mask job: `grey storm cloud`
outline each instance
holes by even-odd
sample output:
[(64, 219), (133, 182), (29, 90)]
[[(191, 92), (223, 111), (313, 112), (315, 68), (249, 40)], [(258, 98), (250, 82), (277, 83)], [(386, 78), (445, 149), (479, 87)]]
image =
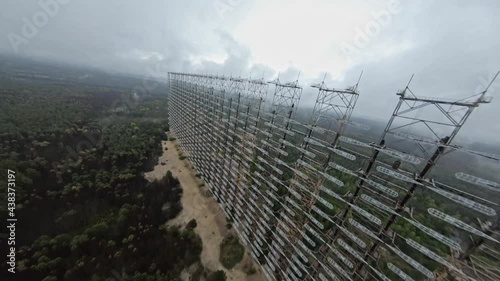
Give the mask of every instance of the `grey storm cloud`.
[[(313, 21), (315, 15), (305, 9), (277, 28), (272, 20), (264, 31), (258, 21), (260, 14), (273, 9), (275, 1), (215, 0), (166, 1), (162, 0), (133, 1), (125, 0), (43, 0), (37, 1), (3, 0), (0, 4), (0, 53), (28, 57), (37, 57), (100, 68), (108, 71), (143, 75), (160, 66), (162, 74), (171, 71), (204, 72), (256, 78), (264, 75), (267, 81), (279, 76), (281, 81), (295, 81), (300, 71), (300, 84), (304, 86), (302, 105), (309, 106), (314, 103), (315, 93), (308, 85), (322, 81), (326, 72), (327, 86), (343, 88), (355, 84), (361, 72), (364, 71), (359, 90), (361, 94), (355, 114), (387, 121), (397, 101), (396, 91), (405, 87), (411, 75), (415, 74), (411, 87), (416, 94), (424, 96), (453, 97), (459, 98), (471, 95), (484, 88), (495, 72), (500, 69), (500, 38), (498, 34), (500, 5), (494, 0), (460, 1), (397, 1), (398, 12), (385, 19), (390, 22), (384, 25), (382, 19), (376, 17), (380, 10), (396, 0), (338, 2), (338, 6), (322, 6), (326, 1), (276, 1), (290, 6), (301, 4), (322, 9), (343, 10), (351, 12), (373, 3), (383, 8), (367, 11), (367, 24), (348, 25), (336, 16), (329, 17), (325, 33), (315, 34), (319, 31), (313, 26), (309, 29), (301, 28), (296, 32), (282, 27), (295, 24), (309, 28), (308, 24)], [(295, 42), (305, 41), (288, 59), (290, 63), (283, 68), (255, 58), (256, 49), (237, 39), (245, 36), (238, 27), (253, 19), (260, 33), (284, 39), (294, 37)], [(473, 115), (465, 130), (471, 135), (490, 137), (500, 137), (500, 123), (494, 121), (500, 108), (500, 79), (492, 86), (493, 103), (482, 106)], [(318, 55), (313, 47), (316, 43), (314, 38), (337, 37), (345, 39), (333, 40), (325, 53), (325, 63), (332, 66), (321, 71), (309, 72), (295, 61)], [(342, 63), (345, 44), (356, 47), (355, 59), (347, 63)], [(287, 51), (290, 46), (280, 40), (269, 42), (269, 52)], [(369, 24), (382, 26), (376, 36), (369, 35)], [(359, 48), (354, 43), (365, 35), (366, 46)], [(34, 25), (36, 32), (30, 29), (28, 25)], [(267, 43), (269, 36), (260, 39)], [(48, 15), (46, 22), (41, 12)], [(279, 9), (274, 12), (278, 15), (283, 12)], [(26, 31), (35, 32), (26, 37)]]

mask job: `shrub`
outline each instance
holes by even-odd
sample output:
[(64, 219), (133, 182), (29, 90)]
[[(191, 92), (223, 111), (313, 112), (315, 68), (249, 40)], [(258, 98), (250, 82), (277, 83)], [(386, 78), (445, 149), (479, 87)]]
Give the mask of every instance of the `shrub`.
[(208, 281), (226, 281), (226, 275), (225, 271), (221, 270), (220, 270), (213, 272), (208, 279)]
[(226, 269), (231, 269), (242, 260), (245, 251), (243, 246), (239, 242), (237, 238), (231, 235), (225, 238), (222, 242), (220, 246), (220, 261)]
[(195, 219), (191, 219), (193, 220), (190, 220), (186, 226), (187, 229), (192, 229), (196, 228), (197, 224), (196, 220)]
[(252, 265), (248, 271), (247, 270), (247, 275), (252, 275), (256, 273), (256, 270)]

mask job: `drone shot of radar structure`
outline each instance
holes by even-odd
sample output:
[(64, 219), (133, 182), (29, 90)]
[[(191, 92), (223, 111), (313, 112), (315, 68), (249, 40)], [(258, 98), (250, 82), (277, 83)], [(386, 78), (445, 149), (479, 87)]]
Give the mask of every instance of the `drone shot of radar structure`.
[[(371, 127), (351, 118), (359, 97), (358, 84), (345, 88), (330, 88), (323, 82), (311, 86), (318, 92), (312, 113), (296, 115), (303, 88), (298, 82), (269, 81), (210, 75), (170, 72), (169, 77), (169, 117), (170, 127), (188, 158), (206, 184), (256, 262), (260, 265), (268, 280), (500, 280), (500, 183), (492, 181), (489, 175), (500, 172), (500, 156), (455, 145), (453, 141), (471, 114), (492, 101), (488, 91), (491, 85), (467, 98), (454, 100), (422, 96), (411, 90), (411, 79), (407, 86), (395, 94), (399, 100), (381, 136), (375, 142), (365, 136)], [(440, 161), (458, 154), (480, 159), (496, 170), (485, 173), (478, 169), (472, 170), (458, 160), (452, 165), (440, 166)]]

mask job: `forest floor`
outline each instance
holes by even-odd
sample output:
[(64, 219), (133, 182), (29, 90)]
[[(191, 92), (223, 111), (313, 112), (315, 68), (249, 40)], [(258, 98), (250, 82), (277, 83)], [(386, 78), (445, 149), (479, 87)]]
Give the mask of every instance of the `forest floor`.
[[(201, 257), (201, 262), (203, 266), (211, 271), (224, 270), (227, 275), (227, 280), (240, 281), (260, 281), (266, 279), (259, 266), (254, 263), (247, 249), (242, 261), (232, 269), (228, 270), (223, 267), (219, 260), (220, 250), (220, 245), (225, 236), (232, 234), (236, 236), (233, 230), (227, 229), (225, 216), (205, 186), (202, 180), (196, 177), (196, 172), (190, 164), (189, 160), (180, 160), (179, 156), (182, 152), (176, 141), (162, 141), (163, 154), (159, 158), (158, 165), (154, 167), (153, 171), (144, 174), (147, 180), (161, 179), (169, 169), (174, 177), (178, 178), (183, 189), (181, 200), (183, 208), (176, 218), (168, 221), (167, 225), (179, 225), (184, 228), (190, 220), (195, 219), (197, 223), (195, 230), (202, 240), (203, 246)], [(181, 276), (183, 280), (189, 280), (190, 276), (189, 272), (184, 271)], [(252, 265), (256, 273), (249, 275), (245, 273)]]

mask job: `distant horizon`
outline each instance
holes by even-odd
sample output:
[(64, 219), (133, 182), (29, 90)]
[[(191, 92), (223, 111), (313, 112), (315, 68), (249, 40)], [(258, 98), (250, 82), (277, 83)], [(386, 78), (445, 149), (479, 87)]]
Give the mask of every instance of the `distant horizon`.
[[(75, 70), (92, 71), (101, 71), (110, 75), (114, 75), (137, 79), (148, 79), (158, 81), (158, 77), (154, 77), (142, 76), (138, 74), (129, 73), (109, 72), (105, 70), (86, 66), (71, 64), (73, 63), (55, 62), (50, 60), (16, 56), (14, 57), (8, 57), (9, 60), (41, 63), (48, 66), (67, 67)], [(383, 114), (386, 116), (381, 116), (368, 113), (363, 113), (355, 108), (352, 115), (353, 118), (363, 119), (372, 123), (375, 123), (380, 126), (385, 127), (392, 113), (390, 114)], [(489, 142), (485, 139), (480, 139), (472, 138), (464, 134), (459, 134), (456, 138), (455, 142), (459, 142), (465, 145), (480, 144), (492, 145), (496, 147), (497, 143), (493, 140)], [(312, 111), (315, 104), (310, 102), (316, 100), (310, 98), (308, 103), (305, 103), (301, 100), (298, 107), (300, 112)], [(318, 91), (308, 85), (307, 86), (301, 85), (305, 91), (306, 89), (316, 96)], [(396, 90), (394, 93), (394, 97), (391, 101), (393, 109), (397, 103), (398, 99), (395, 94)], [(161, 82), (168, 86), (168, 79), (165, 79)], [(268, 90), (268, 96), (272, 93), (270, 88)], [(498, 145), (499, 149), (496, 153), (500, 153), (500, 145)], [(360, 99), (363, 99), (363, 94), (361, 92)], [(304, 92), (302, 95), (302, 100), (304, 97)], [(5, 55), (0, 54), (0, 57)], [(269, 100), (265, 102), (268, 104)], [(485, 106), (490, 106), (488, 105), (482, 105)]]

